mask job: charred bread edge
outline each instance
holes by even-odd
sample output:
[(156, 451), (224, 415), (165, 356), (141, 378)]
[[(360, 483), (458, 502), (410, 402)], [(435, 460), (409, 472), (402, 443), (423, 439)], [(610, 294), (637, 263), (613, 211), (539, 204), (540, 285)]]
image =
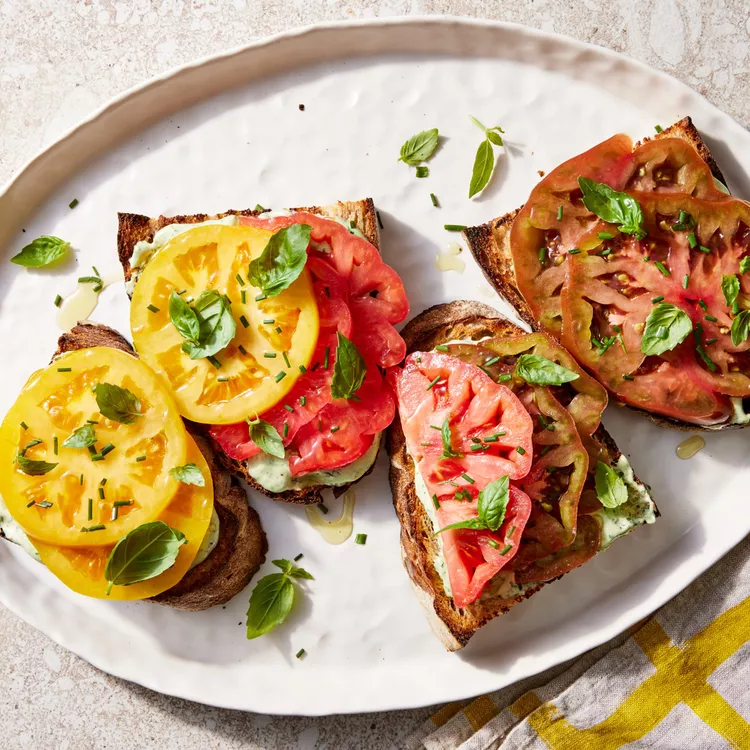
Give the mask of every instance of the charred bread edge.
[[(509, 245), (509, 234), (514, 220), (520, 208), (479, 226), (467, 227), (463, 234), (471, 252), (486, 278), (501, 298), (508, 302), (533, 331), (540, 329), (517, 286)], [(691, 118), (687, 116), (655, 135), (653, 139), (668, 137), (680, 138), (692, 144), (709, 167), (714, 177), (725, 185), (725, 180), (707, 145), (694, 125)], [(703, 431), (735, 430), (745, 428), (745, 424), (728, 424), (717, 427), (705, 427), (658, 415), (620, 401), (610, 392), (611, 403), (626, 407), (640, 413), (657, 425), (690, 432)], [(635, 149), (653, 138), (645, 138), (635, 144)]]
[[(405, 438), (399, 419), (395, 419), (388, 431), (388, 449), (390, 460), (390, 481), (394, 504), (401, 526), (402, 560), (420, 601), (426, 609), (431, 626), (448, 650), (459, 650), (480, 627), (538, 591), (550, 581), (531, 585), (517, 597), (480, 599), (462, 610), (458, 609), (446, 593), (441, 579), (432, 562), (439, 548), (433, 537), (433, 525), (416, 493), (414, 481), (414, 464), (406, 449)], [(458, 301), (429, 308), (409, 322), (402, 333), (407, 345), (407, 352), (428, 351), (438, 344), (456, 338), (478, 338), (484, 335), (502, 336), (527, 333), (483, 302)], [(608, 447), (615, 462), (622, 453), (601, 424), (594, 436)], [(463, 329), (458, 337), (454, 333), (457, 328)]]
[[(152, 218), (132, 213), (118, 213), (118, 254), (126, 280), (130, 280), (132, 274), (130, 262), (135, 244), (140, 241), (151, 241), (156, 231), (168, 225), (176, 223), (187, 224), (219, 219), (229, 215), (246, 216), (258, 216), (266, 211), (254, 210), (232, 210), (213, 215), (199, 214)], [(313, 504), (322, 502), (322, 491), (329, 489), (329, 485), (315, 485), (307, 488), (288, 490), (278, 493), (270, 492), (252, 478), (242, 462), (229, 457), (211, 437), (206, 426), (195, 425), (211, 442), (218, 460), (230, 472), (244, 481), (258, 492), (274, 500), (297, 504)], [(290, 210), (315, 214), (327, 218), (339, 218), (354, 222), (370, 243), (380, 250), (377, 213), (372, 198), (366, 198), (359, 201), (338, 202), (332, 205), (295, 208)], [(372, 466), (355, 482), (333, 488), (337, 495), (365, 477), (374, 469), (375, 461)]]

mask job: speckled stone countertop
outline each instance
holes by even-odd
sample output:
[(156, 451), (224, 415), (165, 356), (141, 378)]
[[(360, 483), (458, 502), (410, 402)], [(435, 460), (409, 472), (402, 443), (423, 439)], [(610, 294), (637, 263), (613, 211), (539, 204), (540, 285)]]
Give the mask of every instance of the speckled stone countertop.
[[(569, 35), (620, 51), (677, 76), (747, 126), (750, 121), (750, 14), (746, 0), (579, 0), (347, 0), (0, 0), (0, 184), (33, 154), (114, 95), (172, 67), (246, 43), (251, 39), (305, 24), (345, 19), (420, 14), (469, 15), (511, 21)], [(380, 748), (395, 747), (435, 709), (316, 719), (266, 716), (219, 710), (163, 696), (105, 675), (59, 647), (0, 607), (0, 743), (5, 748), (51, 748), (69, 750), (155, 747), (166, 748)]]

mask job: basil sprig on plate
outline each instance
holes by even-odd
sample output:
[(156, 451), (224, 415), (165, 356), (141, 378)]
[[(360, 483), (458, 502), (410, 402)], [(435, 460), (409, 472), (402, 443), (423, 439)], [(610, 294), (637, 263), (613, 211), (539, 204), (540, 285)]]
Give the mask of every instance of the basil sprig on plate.
[(62, 447), (69, 448), (87, 448), (97, 442), (94, 426), (91, 424), (86, 424), (76, 430), (62, 443)]
[(196, 464), (191, 462), (182, 466), (178, 466), (171, 469), (169, 473), (171, 477), (182, 483), (201, 487), (205, 487), (205, 479), (200, 468)]
[(578, 374), (542, 356), (530, 354), (521, 354), (516, 361), (515, 374), (530, 384), (534, 384), (547, 386), (552, 385), (561, 385), (579, 378)]
[(39, 476), (47, 474), (55, 468), (58, 464), (56, 463), (51, 463), (41, 460), (30, 459), (23, 455), (19, 454), (16, 458), (17, 463), (22, 472), (30, 476)]
[(260, 448), (262, 452), (279, 458), (285, 458), (285, 451), (283, 441), (275, 427), (265, 420), (260, 419), (252, 420), (248, 419), (250, 439)]
[(260, 256), (251, 261), (249, 265), (248, 279), (253, 286), (260, 288), (267, 297), (276, 296), (289, 287), (301, 274), (307, 259), (307, 248), (310, 242), (311, 226), (303, 224), (294, 224), (281, 229), (272, 236)]
[(487, 128), (470, 114), (470, 118), (485, 134), (485, 140), (480, 143), (475, 156), (469, 190), (469, 199), (481, 192), (488, 184), (494, 170), (495, 162), (493, 144), (502, 147), (504, 144), (501, 136), (504, 132), (500, 126), (495, 126), (491, 128)]
[(61, 260), (65, 255), (69, 247), (69, 243), (55, 236), (41, 236), (27, 245), (17, 254), (11, 258), (11, 262), (26, 267), (34, 268), (47, 266)]
[(652, 309), (647, 317), (641, 343), (641, 352), (647, 355), (659, 355), (674, 348), (684, 341), (693, 329), (690, 317), (681, 309), (669, 303), (661, 302)]
[[(211, 357), (226, 347), (236, 335), (236, 325), (231, 310), (231, 304), (227, 296), (214, 290), (203, 291), (192, 306), (187, 305), (174, 291), (170, 297), (169, 311), (172, 322), (185, 340), (182, 345), (182, 350), (193, 360)], [(173, 304), (174, 297), (180, 300)], [(194, 336), (196, 329), (196, 321), (198, 335)]]
[(180, 547), (188, 542), (185, 535), (162, 521), (154, 521), (139, 526), (131, 531), (116, 544), (108, 559), (105, 570), (105, 578), (109, 584), (106, 592), (108, 596), (114, 585), (127, 586), (154, 578), (173, 566), (178, 556)]
[(628, 492), (624, 481), (620, 475), (610, 466), (601, 461), (598, 461), (595, 472), (595, 486), (597, 497), (604, 507), (609, 508), (615, 508), (625, 503), (628, 499)]
[(92, 387), (100, 413), (109, 419), (125, 424), (133, 424), (141, 415), (141, 404), (138, 398), (129, 390), (110, 383), (103, 382)]
[(435, 532), (435, 536), (449, 529), (467, 529), (497, 531), (504, 521), (509, 500), (509, 476), (504, 476), (491, 482), (479, 493), (477, 511), (479, 516), (450, 524)]
[(355, 394), (363, 384), (367, 369), (364, 359), (355, 345), (338, 331), (337, 333), (337, 342), (336, 356), (331, 384), (331, 394), (334, 399), (351, 399), (356, 398)]
[(443, 446), (443, 452), (440, 457), (441, 459), (458, 458), (463, 457), (463, 454), (454, 450), (452, 446), (452, 434), (449, 419), (446, 419), (441, 426), (441, 434)]
[(627, 234), (632, 234), (639, 239), (645, 237), (647, 233), (644, 227), (644, 217), (640, 206), (636, 200), (626, 193), (616, 191), (607, 185), (584, 177), (578, 177), (578, 183), (583, 195), (583, 202), (587, 209), (606, 222), (618, 225), (620, 232)]
[(248, 640), (254, 639), (269, 632), (285, 621), (292, 609), (295, 597), (295, 585), (292, 579), (301, 579), (314, 580), (313, 576), (304, 569), (296, 566), (291, 561), (284, 559), (271, 561), (283, 572), (270, 574), (264, 577), (256, 584), (250, 599), (246, 622)]
[(732, 343), (736, 346), (738, 346), (744, 342), (750, 335), (750, 310), (743, 310), (733, 319), (730, 331)]
[(436, 149), (439, 141), (439, 135), (437, 127), (431, 129), (422, 131), (409, 139), (401, 146), (399, 160), (411, 166), (416, 166), (429, 159)]

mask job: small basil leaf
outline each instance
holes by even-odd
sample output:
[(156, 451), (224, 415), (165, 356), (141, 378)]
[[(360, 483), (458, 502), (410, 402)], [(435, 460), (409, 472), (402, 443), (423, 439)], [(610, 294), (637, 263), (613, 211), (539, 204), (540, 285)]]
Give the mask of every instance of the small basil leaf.
[(446, 419), (441, 426), (441, 432), (443, 447), (443, 452), (440, 459), (455, 458), (463, 457), (462, 453), (454, 451), (452, 447), (452, 437), (449, 419)]
[(723, 275), (721, 286), (727, 306), (731, 307), (737, 300), (740, 290), (740, 285), (738, 277), (735, 275)]
[(736, 346), (738, 346), (748, 339), (750, 335), (750, 310), (743, 310), (733, 319), (731, 327), (731, 335), (732, 343)]
[(200, 335), (198, 341), (185, 341), (181, 349), (193, 359), (199, 359), (212, 356), (226, 347), (234, 337), (236, 332), (236, 324), (233, 318), (229, 301), (225, 295), (213, 290), (208, 290), (201, 293), (193, 306), (200, 324)]
[(646, 231), (643, 226), (644, 219), (641, 207), (635, 199), (626, 193), (618, 192), (606, 185), (584, 177), (578, 177), (578, 183), (583, 195), (583, 202), (587, 209), (608, 223), (617, 224), (620, 231), (627, 234), (632, 234), (640, 239), (646, 236)]
[(436, 531), (432, 536), (435, 536), (449, 529), (462, 529), (483, 530), (487, 528), (483, 521), (476, 517), (450, 524)]
[(363, 384), (367, 371), (365, 361), (355, 345), (339, 332), (337, 332), (337, 345), (336, 356), (331, 384), (331, 394), (334, 399), (351, 399)]
[(290, 575), (295, 578), (299, 578), (309, 580), (314, 580), (314, 577), (307, 571), (305, 569), (294, 566), (291, 571)]
[(205, 479), (199, 467), (194, 463), (189, 463), (185, 465), (172, 468), (169, 472), (170, 476), (181, 483), (203, 487), (205, 486)]
[(272, 236), (260, 256), (251, 261), (249, 266), (248, 279), (253, 286), (261, 289), (264, 294), (270, 297), (278, 295), (287, 288), (300, 276), (307, 260), (307, 248), (310, 242), (311, 226), (302, 224), (294, 224), (281, 229)]
[(688, 315), (684, 311), (669, 303), (661, 302), (652, 309), (647, 317), (641, 343), (641, 352), (647, 355), (659, 355), (674, 348), (684, 341), (693, 328), (692, 323)]
[(544, 357), (531, 354), (522, 354), (516, 359), (515, 374), (530, 384), (546, 385), (560, 385), (578, 379), (578, 374)]
[(628, 492), (623, 479), (613, 468), (600, 461), (597, 464), (595, 472), (595, 485), (597, 497), (604, 507), (609, 508), (615, 508), (625, 503), (628, 499)]
[(86, 448), (93, 445), (97, 442), (94, 426), (91, 424), (87, 424), (77, 429), (62, 443), (62, 447), (71, 448)]
[(494, 152), (491, 144), (489, 140), (484, 140), (479, 146), (477, 150), (473, 167), (469, 191), (469, 199), (483, 190), (490, 180), (494, 167)]
[(409, 165), (417, 165), (426, 160), (432, 155), (437, 147), (439, 139), (439, 135), (437, 127), (421, 132), (407, 140), (401, 147), (399, 160)]
[(30, 476), (38, 476), (46, 474), (53, 470), (58, 464), (56, 463), (49, 463), (45, 461), (30, 459), (22, 455), (18, 455), (16, 458), (17, 463), (22, 472)]
[(290, 561), (286, 559), (278, 559), (271, 562), (278, 567), (287, 575), (296, 578), (300, 578), (310, 580), (314, 580), (314, 577), (309, 572), (302, 568), (296, 566)]
[(103, 416), (123, 424), (133, 424), (137, 418), (143, 416), (140, 412), (141, 404), (138, 398), (129, 390), (110, 383), (98, 383), (93, 388), (99, 410)]
[(41, 236), (27, 245), (17, 254), (11, 258), (11, 262), (26, 267), (43, 267), (51, 264), (61, 259), (66, 253), (69, 247), (69, 243), (57, 237), (51, 236)]
[(746, 256), (741, 259), (739, 265), (739, 270), (741, 274), (747, 273), (750, 269), (750, 256)]
[(281, 571), (287, 575), (290, 575), (294, 567), (293, 563), (286, 559), (278, 559), (272, 561), (272, 564), (283, 570)]
[(190, 341), (198, 342), (200, 338), (200, 322), (196, 313), (187, 303), (184, 299), (173, 290), (169, 299), (169, 312), (170, 320), (182, 337)]
[(488, 130), (486, 134), (488, 139), (494, 144), (498, 146), (504, 146), (503, 140), (499, 133), (493, 130)]
[(486, 528), (492, 531), (497, 531), (504, 520), (509, 499), (509, 476), (504, 476), (491, 482), (479, 493), (478, 502), (478, 516)]
[(251, 596), (247, 613), (247, 639), (254, 639), (268, 633), (282, 623), (290, 613), (294, 602), (295, 592), (295, 587), (286, 573), (273, 573), (262, 578), (256, 585)]
[(172, 528), (162, 521), (155, 521), (138, 526), (121, 539), (114, 547), (108, 559), (104, 576), (109, 583), (107, 595), (114, 585), (127, 586), (154, 578), (173, 566), (178, 555), (180, 547), (187, 542), (185, 535), (178, 530)]
[(281, 458), (285, 458), (285, 450), (283, 441), (277, 430), (272, 425), (266, 421), (260, 419), (255, 421), (249, 422), (250, 439), (266, 454)]

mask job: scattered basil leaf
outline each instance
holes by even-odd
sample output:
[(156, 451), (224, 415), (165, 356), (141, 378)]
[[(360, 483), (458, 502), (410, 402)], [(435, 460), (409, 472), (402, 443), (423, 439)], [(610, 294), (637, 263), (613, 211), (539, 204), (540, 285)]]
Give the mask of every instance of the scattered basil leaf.
[(545, 385), (560, 385), (578, 379), (578, 374), (542, 356), (531, 354), (521, 354), (516, 361), (515, 374), (530, 384)]
[(478, 517), (484, 524), (486, 528), (492, 531), (497, 531), (504, 520), (509, 499), (509, 476), (504, 476), (491, 482), (478, 494)]
[(205, 486), (205, 479), (200, 468), (196, 464), (191, 462), (185, 465), (172, 468), (169, 472), (170, 476), (181, 483), (203, 487)]
[(41, 236), (27, 245), (17, 254), (11, 258), (11, 262), (22, 266), (35, 268), (49, 265), (61, 259), (66, 253), (69, 247), (69, 243), (57, 237), (51, 236)]
[(110, 383), (98, 383), (93, 388), (99, 410), (103, 416), (123, 424), (133, 424), (137, 418), (143, 416), (140, 412), (141, 404), (138, 398), (129, 390)]
[(209, 357), (214, 355), (226, 347), (234, 337), (236, 332), (236, 324), (232, 315), (230, 302), (225, 295), (213, 290), (208, 290), (201, 293), (193, 305), (193, 309), (197, 316), (200, 326), (200, 335), (197, 342), (186, 340), (182, 345), (182, 349), (192, 360)]
[(294, 224), (281, 229), (272, 236), (260, 256), (250, 262), (248, 276), (250, 284), (260, 289), (268, 297), (276, 296), (291, 285), (301, 274), (307, 260), (307, 248), (310, 242), (311, 226), (303, 224)]
[(36, 460), (30, 459), (22, 455), (18, 455), (16, 458), (17, 463), (22, 472), (30, 476), (40, 476), (48, 473), (54, 469), (58, 464), (56, 463), (51, 463), (41, 460)]
[(690, 318), (684, 311), (669, 303), (661, 302), (652, 309), (647, 317), (641, 343), (641, 352), (647, 355), (659, 355), (674, 348), (684, 341), (693, 328)]
[(169, 300), (169, 312), (170, 320), (182, 337), (189, 341), (199, 343), (201, 333), (200, 326), (200, 321), (196, 313), (182, 297), (172, 290)]
[(737, 299), (740, 291), (740, 285), (738, 277), (735, 275), (723, 275), (721, 286), (722, 290), (727, 306), (731, 308)]
[(127, 586), (154, 578), (173, 566), (178, 555), (180, 547), (188, 542), (185, 535), (162, 521), (155, 521), (140, 525), (122, 538), (114, 547), (108, 559), (105, 570), (105, 577), (108, 582), (107, 595), (109, 595), (113, 586)]
[(609, 508), (615, 508), (625, 503), (628, 499), (628, 492), (623, 479), (613, 468), (601, 461), (598, 461), (595, 472), (595, 485), (597, 497), (604, 507)]
[(355, 345), (339, 332), (337, 332), (337, 349), (333, 375), (331, 383), (331, 394), (334, 399), (351, 399), (362, 385), (366, 375), (366, 363)]
[(606, 185), (584, 177), (579, 177), (578, 182), (583, 194), (583, 202), (587, 209), (608, 223), (617, 224), (619, 229), (623, 233), (635, 235), (639, 239), (645, 237), (647, 233), (643, 225), (644, 219), (641, 207), (635, 199), (626, 193), (618, 192)]
[(748, 339), (750, 335), (750, 310), (743, 310), (732, 320), (731, 331), (731, 335), (732, 343), (736, 346), (738, 346)]
[(269, 423), (269, 422), (260, 419), (249, 422), (250, 439), (266, 454), (281, 458), (285, 458), (285, 451), (283, 441), (277, 430)]
[(69, 448), (86, 448), (93, 445), (97, 442), (94, 426), (91, 424), (86, 424), (78, 428), (62, 443), (62, 447)]
[(429, 159), (432, 155), (437, 147), (439, 139), (439, 135), (437, 127), (428, 130), (422, 131), (406, 141), (401, 147), (399, 160), (409, 165), (415, 166)]
[(494, 168), (494, 153), (491, 142), (486, 139), (480, 143), (477, 150), (473, 167), (469, 190), (469, 199), (483, 190), (489, 182)]
[(739, 270), (741, 274), (747, 273), (750, 269), (750, 255), (743, 257), (740, 261), (739, 266)]
[(454, 451), (452, 447), (452, 437), (449, 419), (446, 419), (441, 426), (441, 432), (443, 447), (443, 452), (440, 459), (456, 458), (463, 457), (462, 453)]

